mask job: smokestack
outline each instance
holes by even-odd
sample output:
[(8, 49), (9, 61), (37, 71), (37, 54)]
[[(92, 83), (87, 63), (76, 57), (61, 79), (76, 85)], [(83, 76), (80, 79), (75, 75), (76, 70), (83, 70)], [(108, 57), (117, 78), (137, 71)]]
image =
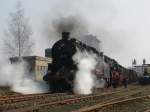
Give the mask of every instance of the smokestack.
[(62, 32), (62, 39), (64, 40), (68, 40), (70, 37), (70, 32)]

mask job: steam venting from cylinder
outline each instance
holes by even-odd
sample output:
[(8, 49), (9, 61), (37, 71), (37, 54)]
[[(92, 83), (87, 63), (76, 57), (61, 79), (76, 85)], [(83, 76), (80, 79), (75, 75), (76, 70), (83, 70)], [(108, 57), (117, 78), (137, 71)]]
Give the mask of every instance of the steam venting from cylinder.
[(82, 52), (78, 50), (78, 52), (74, 55), (73, 60), (77, 63), (78, 69), (78, 70), (75, 77), (74, 84), (74, 89), (73, 89), (76, 94), (90, 94), (92, 93), (94, 86), (95, 88), (95, 83), (97, 79), (96, 78), (92, 73), (92, 70), (94, 70), (96, 66), (97, 62), (96, 61), (96, 55), (88, 53), (89, 52)]

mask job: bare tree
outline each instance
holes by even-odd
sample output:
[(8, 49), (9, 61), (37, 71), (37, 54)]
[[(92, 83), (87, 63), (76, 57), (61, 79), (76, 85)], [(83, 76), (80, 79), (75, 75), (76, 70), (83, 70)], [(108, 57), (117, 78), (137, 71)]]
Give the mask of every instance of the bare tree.
[(20, 2), (16, 5), (16, 7), (15, 12), (11, 13), (10, 14), (10, 19), (8, 23), (8, 28), (5, 32), (4, 44), (5, 52), (10, 56), (19, 56), (19, 57), (21, 56), (30, 55), (32, 50), (33, 44), (33, 42), (31, 40), (31, 34), (32, 36), (31, 28), (28, 23), (28, 17), (27, 19), (24, 15), (24, 10)]

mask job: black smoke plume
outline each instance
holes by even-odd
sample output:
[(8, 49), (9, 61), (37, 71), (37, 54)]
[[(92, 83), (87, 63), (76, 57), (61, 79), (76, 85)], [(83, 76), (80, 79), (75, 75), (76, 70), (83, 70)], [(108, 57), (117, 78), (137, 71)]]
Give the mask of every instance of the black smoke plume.
[(62, 17), (55, 20), (54, 19), (53, 25), (57, 33), (58, 31), (58, 33), (65, 32), (71, 32), (72, 33), (75, 29), (76, 31), (76, 28), (80, 27), (80, 23), (78, 19), (76, 17), (72, 16), (68, 17)]
[(59, 40), (61, 37), (61, 33), (64, 32), (69, 32), (71, 33), (71, 37), (77, 38), (81, 38), (79, 37), (87, 33), (88, 31), (88, 27), (86, 26), (88, 26), (85, 19), (83, 17), (79, 16), (74, 16), (58, 17), (60, 16), (56, 17), (50, 21), (49, 21), (48, 25), (46, 29), (46, 33), (49, 35), (47, 35), (48, 37), (49, 38), (53, 40), (57, 39), (59, 36)]

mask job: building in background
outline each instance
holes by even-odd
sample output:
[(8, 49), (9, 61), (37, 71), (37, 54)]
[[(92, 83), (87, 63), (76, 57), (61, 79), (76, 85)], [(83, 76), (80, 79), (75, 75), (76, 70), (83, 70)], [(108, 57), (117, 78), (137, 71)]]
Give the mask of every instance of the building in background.
[(132, 63), (132, 69), (137, 72), (138, 77), (140, 77), (146, 75), (150, 75), (150, 64), (146, 64), (146, 60), (144, 58), (143, 60), (143, 64), (141, 65), (137, 65), (135, 58), (134, 61)]
[(144, 66), (142, 65), (136, 65), (131, 68), (136, 72), (138, 77), (139, 77), (143, 76), (144, 72)]
[[(48, 63), (51, 63), (52, 61), (52, 59), (47, 57), (33, 56), (23, 56), (25, 57), (21, 57), (21, 60), (25, 61), (27, 64), (27, 69), (29, 73), (30, 76), (31, 74), (33, 78), (38, 81), (42, 81), (43, 79), (43, 74), (44, 76), (48, 68)], [(12, 64), (15, 63), (19, 62), (20, 60), (20, 58), (16, 57), (11, 57), (10, 60)]]

